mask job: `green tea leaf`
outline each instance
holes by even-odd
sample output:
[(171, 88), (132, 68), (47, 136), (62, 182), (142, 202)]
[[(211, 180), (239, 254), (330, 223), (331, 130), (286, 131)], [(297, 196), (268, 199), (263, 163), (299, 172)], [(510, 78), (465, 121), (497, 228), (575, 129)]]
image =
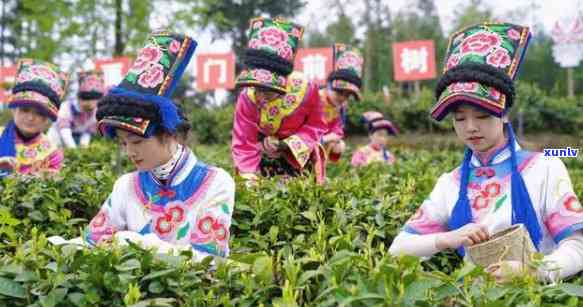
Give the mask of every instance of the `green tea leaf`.
[(557, 287), (565, 293), (571, 296), (583, 297), (583, 286), (569, 283), (565, 283), (560, 285)]
[(115, 268), (117, 270), (123, 272), (141, 268), (141, 264), (139, 260), (135, 259), (131, 259), (119, 265), (116, 265)]
[(264, 284), (269, 284), (272, 282), (273, 274), (272, 258), (268, 256), (258, 257), (254, 262), (253, 267), (253, 271), (261, 282)]
[(175, 268), (170, 268), (172, 269), (167, 269), (159, 271), (153, 272), (145, 276), (141, 279), (142, 282), (147, 281), (153, 279), (159, 278), (173, 273), (177, 271), (177, 269)]
[(148, 291), (154, 294), (159, 294), (163, 292), (164, 291), (164, 287), (162, 285), (159, 281), (154, 281), (150, 283), (148, 287)]
[(10, 297), (21, 298), (25, 298), (26, 296), (25, 290), (23, 286), (19, 283), (9, 279), (2, 277), (0, 277), (0, 294), (3, 295)]

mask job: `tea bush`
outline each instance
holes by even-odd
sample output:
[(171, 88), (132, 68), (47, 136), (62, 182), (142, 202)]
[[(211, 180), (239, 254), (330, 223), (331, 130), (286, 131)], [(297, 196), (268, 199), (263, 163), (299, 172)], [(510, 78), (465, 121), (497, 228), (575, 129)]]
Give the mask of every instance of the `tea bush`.
[[(109, 144), (99, 141), (86, 150), (68, 151), (65, 168), (60, 174), (43, 180), (27, 178), (4, 180), (0, 185), (0, 306), (262, 306), (364, 306), (379, 305), (430, 306), (434, 305), (453, 306), (577, 306), (583, 304), (583, 279), (578, 277), (557, 285), (544, 285), (529, 277), (517, 279), (505, 285), (498, 285), (479, 268), (463, 264), (455, 253), (442, 253), (425, 262), (413, 257), (391, 257), (387, 251), (394, 237), (407, 219), (429, 193), (441, 173), (455, 167), (462, 158), (459, 150), (446, 149), (439, 151), (400, 147), (393, 150), (399, 160), (394, 167), (375, 165), (353, 170), (346, 161), (330, 167), (328, 184), (317, 186), (306, 180), (293, 180), (285, 184), (265, 179), (257, 189), (249, 190), (238, 181), (231, 239), (232, 254), (227, 261), (192, 263), (189, 251), (177, 256), (159, 255), (134, 245), (78, 249), (71, 246), (55, 247), (46, 242), (49, 235), (60, 235), (68, 238), (77, 236), (108, 195), (117, 176), (115, 172), (116, 150)], [(232, 171), (229, 149), (225, 145), (195, 146), (195, 153), (202, 159)], [(583, 158), (566, 160), (578, 196), (583, 198)], [(120, 169), (127, 172), (132, 168), (123, 157)]]

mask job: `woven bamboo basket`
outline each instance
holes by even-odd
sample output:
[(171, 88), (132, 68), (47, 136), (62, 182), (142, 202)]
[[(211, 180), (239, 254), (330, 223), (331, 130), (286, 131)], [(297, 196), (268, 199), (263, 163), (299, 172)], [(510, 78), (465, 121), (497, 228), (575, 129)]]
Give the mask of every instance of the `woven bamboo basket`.
[(523, 265), (527, 265), (531, 258), (531, 255), (536, 251), (533, 245), (528, 232), (523, 224), (516, 224), (491, 236), (489, 240), (478, 244), (466, 247), (469, 260), (475, 264), (480, 266), (487, 267), (491, 264), (503, 261), (520, 261)]

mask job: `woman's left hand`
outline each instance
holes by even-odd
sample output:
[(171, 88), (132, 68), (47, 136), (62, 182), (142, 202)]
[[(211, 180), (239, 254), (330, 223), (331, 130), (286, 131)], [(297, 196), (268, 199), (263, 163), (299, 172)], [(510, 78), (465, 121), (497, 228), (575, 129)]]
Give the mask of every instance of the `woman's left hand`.
[(523, 275), (527, 273), (526, 269), (522, 262), (518, 261), (502, 261), (489, 265), (485, 270), (494, 277), (498, 283), (505, 283), (511, 281), (515, 277)]
[(342, 154), (345, 150), (346, 146), (345, 143), (341, 140), (339, 140), (332, 148), (332, 152), (336, 153), (337, 154)]

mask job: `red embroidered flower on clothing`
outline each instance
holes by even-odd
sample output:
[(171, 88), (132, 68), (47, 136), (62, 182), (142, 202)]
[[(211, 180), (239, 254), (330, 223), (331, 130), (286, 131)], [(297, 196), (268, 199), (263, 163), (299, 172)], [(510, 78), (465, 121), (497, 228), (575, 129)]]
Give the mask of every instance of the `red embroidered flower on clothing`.
[(509, 55), (507, 50), (503, 49), (497, 49), (497, 50), (487, 56), (486, 60), (488, 64), (493, 66), (495, 67), (504, 68), (511, 64), (511, 60), (510, 55)]
[(159, 193), (158, 193), (160, 197), (166, 197), (171, 199), (175, 197), (176, 193), (176, 192), (172, 190), (168, 190), (160, 189)]
[(161, 58), (163, 54), (159, 48), (155, 46), (147, 46), (141, 50), (139, 54), (130, 71), (134, 72), (134, 73), (138, 74), (142, 72), (148, 68), (153, 64), (158, 62)]
[(486, 177), (490, 178), (494, 176), (495, 176), (496, 173), (494, 169), (490, 168), (478, 168), (476, 171), (476, 177), (486, 176)]
[(508, 37), (513, 40), (519, 40), (521, 36), (519, 32), (517, 30), (513, 29), (509, 29), (507, 32)]
[(177, 54), (180, 49), (181, 45), (179, 41), (175, 40), (173, 40), (170, 44), (168, 50), (172, 53)]
[(107, 220), (107, 215), (105, 211), (106, 210), (101, 210), (92, 220), (90, 224), (90, 227), (93, 228), (100, 228), (104, 226), (106, 224)]
[(163, 82), (164, 78), (164, 70), (161, 64), (155, 63), (139, 77), (138, 82), (139, 85), (146, 88), (154, 88)]
[(41, 150), (45, 151), (49, 149), (50, 149), (51, 145), (51, 143), (47, 141), (43, 142), (38, 146), (42, 149)]
[(32, 147), (33, 148), (26, 148), (23, 153), (23, 156), (28, 159), (34, 159), (37, 155), (37, 153), (36, 148)]
[(155, 225), (155, 229), (159, 234), (164, 235), (168, 234), (172, 232), (174, 228), (174, 223), (172, 223), (171, 218), (170, 216), (164, 215), (165, 216), (158, 217), (156, 220)]
[(274, 106), (269, 109), (269, 115), (272, 117), (274, 117), (278, 115), (279, 113), (279, 108), (276, 106)]
[(286, 87), (287, 79), (281, 76), (279, 77), (278, 78), (278, 86), (282, 87), (282, 88)]
[(293, 141), (291, 145), (294, 150), (298, 150), (302, 148), (302, 143), (296, 140), (297, 141)]
[(270, 71), (263, 69), (257, 69), (253, 71), (253, 77), (258, 81), (264, 83), (268, 83), (272, 81), (272, 74)]
[(489, 53), (492, 48), (498, 47), (501, 43), (501, 39), (497, 34), (485, 32), (479, 32), (469, 36), (469, 37), (465, 39), (461, 45), (461, 50), (462, 54), (472, 53), (481, 55), (485, 55)]
[(257, 49), (261, 47), (261, 41), (257, 39), (251, 39), (249, 43), (249, 48), (253, 49)]
[(185, 209), (180, 203), (176, 204), (170, 205), (166, 211), (167, 211), (167, 215), (170, 216), (172, 222), (179, 224), (183, 222), (186, 216)]
[(288, 106), (293, 105), (296, 101), (296, 96), (292, 95), (289, 95), (285, 96), (285, 101)]
[(88, 76), (82, 83), (80, 87), (80, 91), (91, 91), (93, 90), (98, 91), (102, 91), (103, 89), (103, 84), (100, 79), (95, 76)]
[(17, 84), (18, 83), (30, 81), (34, 79), (34, 75), (31, 74), (27, 72), (23, 72), (19, 74), (18, 75), (16, 79)]
[(459, 63), (460, 57), (457, 55), (451, 55), (448, 60), (446, 65), (447, 69), (450, 69), (458, 65)]
[(342, 69), (351, 68), (355, 68), (359, 67), (362, 63), (362, 59), (358, 56), (352, 52), (348, 52), (350, 53), (347, 53), (339, 59), (337, 64), (338, 68)]
[(494, 88), (490, 88), (489, 93), (490, 97), (491, 97), (496, 100), (500, 99), (501, 95), (501, 93), (495, 89)]
[(30, 67), (32, 74), (40, 77), (48, 81), (52, 81), (57, 79), (57, 74), (51, 70), (43, 66), (36, 65)]
[(455, 93), (456, 92), (474, 92), (476, 91), (478, 87), (478, 83), (476, 82), (457, 82), (450, 85), (449, 88), (450, 91)]
[(564, 205), (566, 209), (572, 212), (578, 213), (582, 213), (583, 211), (583, 207), (579, 201), (578, 200), (576, 196), (572, 195), (571, 195), (564, 201)]
[(482, 195), (478, 195), (474, 200), (472, 206), (475, 210), (481, 210), (487, 208), (489, 205), (489, 198), (485, 197)]
[(487, 196), (493, 198), (497, 197), (500, 194), (501, 188), (500, 184), (496, 182), (492, 182), (487, 185), (486, 186), (484, 190), (487, 192)]
[(199, 219), (197, 223), (196, 231), (191, 234), (191, 241), (194, 243), (203, 243), (211, 241), (218, 241), (219, 244), (224, 245), (226, 241), (228, 241), (229, 236), (229, 232), (227, 227), (225, 223), (219, 220), (213, 216), (208, 214)]
[(276, 49), (281, 45), (286, 44), (288, 40), (288, 36), (286, 32), (275, 27), (268, 27), (259, 31), (259, 38), (262, 43), (267, 45), (275, 49)]
[(293, 55), (293, 52), (291, 48), (287, 45), (283, 45), (279, 47), (277, 52), (279, 56), (285, 59), (291, 60)]

